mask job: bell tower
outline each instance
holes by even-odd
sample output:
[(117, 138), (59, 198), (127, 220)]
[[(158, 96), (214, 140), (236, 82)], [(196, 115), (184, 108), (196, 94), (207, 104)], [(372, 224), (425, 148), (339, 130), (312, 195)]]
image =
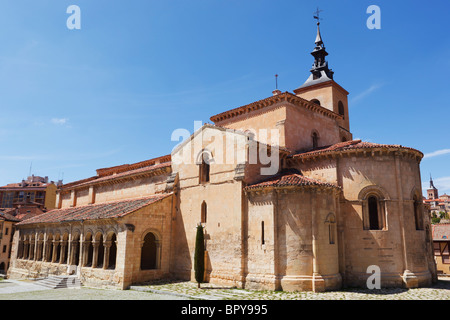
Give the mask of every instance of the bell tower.
[(310, 70), (310, 75), (303, 85), (302, 85), (293, 91), (297, 96), (315, 103), (342, 116), (342, 120), (339, 120), (339, 125), (344, 132), (342, 133), (348, 132), (349, 140), (351, 136), (350, 132), (348, 108), (348, 92), (333, 80), (334, 73), (329, 67), (326, 58), (328, 55), (320, 32), (319, 11), (318, 9), (314, 17), (317, 21), (317, 31), (314, 50), (310, 53), (314, 57), (314, 61)]
[(430, 186), (427, 190), (428, 199), (439, 199), (438, 190), (434, 185), (431, 175), (430, 176)]

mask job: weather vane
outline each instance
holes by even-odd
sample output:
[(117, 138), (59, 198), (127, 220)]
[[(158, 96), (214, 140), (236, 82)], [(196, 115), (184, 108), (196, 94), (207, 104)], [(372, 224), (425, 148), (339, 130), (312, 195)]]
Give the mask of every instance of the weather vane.
[(320, 21), (318, 20), (323, 20), (320, 17), (320, 12), (324, 11), (323, 10), (319, 10), (318, 6), (317, 9), (314, 13), (314, 14), (313, 18), (317, 20), (317, 24), (320, 24)]

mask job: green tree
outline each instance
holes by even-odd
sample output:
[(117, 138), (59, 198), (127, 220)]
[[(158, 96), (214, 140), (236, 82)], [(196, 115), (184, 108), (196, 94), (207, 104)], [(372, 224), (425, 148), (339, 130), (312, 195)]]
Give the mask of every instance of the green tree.
[(441, 219), (437, 217), (433, 217), (432, 219), (431, 217), (431, 222), (432, 224), (436, 224), (440, 222)]
[(194, 262), (195, 280), (196, 280), (198, 284), (198, 288), (200, 288), (200, 283), (202, 283), (204, 278), (204, 270), (205, 272), (204, 259), (205, 252), (204, 243), (204, 235), (203, 228), (201, 224), (200, 223), (197, 227), (196, 241), (195, 245)]

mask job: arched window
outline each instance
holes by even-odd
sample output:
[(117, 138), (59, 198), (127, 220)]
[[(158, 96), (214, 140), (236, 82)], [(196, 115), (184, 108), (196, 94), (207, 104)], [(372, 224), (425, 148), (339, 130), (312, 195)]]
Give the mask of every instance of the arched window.
[(335, 244), (336, 238), (336, 230), (335, 232), (336, 226), (336, 221), (335, 217), (333, 213), (329, 213), (325, 221), (328, 225), (329, 243), (330, 244)]
[(312, 144), (313, 148), (317, 148), (319, 145), (318, 140), (319, 142), (319, 137), (317, 133), (318, 132), (313, 132), (311, 138), (312, 136)]
[(85, 248), (84, 248), (86, 256), (84, 266), (89, 267), (93, 266), (92, 265), (93, 259), (93, 250), (92, 235), (90, 232), (88, 235), (87, 233), (85, 240), (84, 239), (84, 244)]
[(362, 221), (364, 230), (388, 230), (388, 223), (387, 214), (389, 206), (388, 205), (389, 199), (390, 201), (389, 195), (382, 187), (375, 185), (370, 185), (363, 188), (358, 194), (358, 198), (361, 202), (362, 208)]
[(201, 154), (200, 164), (199, 169), (199, 183), (206, 183), (210, 181), (210, 165), (212, 158), (207, 150), (203, 150)]
[(111, 245), (109, 250), (108, 269), (115, 269), (116, 263), (117, 249), (116, 240), (117, 242), (116, 234), (113, 234), (111, 238)]
[(148, 232), (144, 238), (144, 239), (141, 251), (141, 270), (147, 270), (156, 269), (157, 267), (157, 252), (158, 254), (157, 245), (157, 240), (155, 236), (152, 232)]
[(62, 241), (61, 254), (63, 255), (62, 258), (61, 263), (63, 264), (67, 264), (68, 262), (69, 244), (68, 240), (69, 238), (68, 233), (64, 233)]
[(313, 103), (314, 103), (320, 106), (321, 104), (319, 100), (317, 99), (313, 99), (309, 101)]
[[(80, 261), (80, 235), (78, 234), (77, 233), (72, 241), (72, 248), (71, 246), (72, 254), (72, 265), (79, 265)], [(92, 236), (91, 239), (89, 241), (92, 249)], [(91, 262), (89, 263), (92, 263), (92, 255), (91, 253), (90, 260)]]
[(341, 141), (344, 142), (348, 141), (347, 140), (346, 137), (342, 137)]
[(338, 111), (339, 115), (343, 116), (345, 120), (345, 111), (343, 103), (340, 100), (338, 103)]
[(380, 228), (379, 218), (378, 207), (378, 200), (376, 196), (370, 196), (368, 199), (369, 222), (369, 226), (370, 230), (379, 230)]
[(97, 250), (97, 258), (95, 267), (97, 268), (101, 268), (103, 267), (104, 257), (104, 252), (103, 235), (98, 233), (96, 241), (98, 243)]
[(423, 230), (423, 221), (422, 208), (420, 204), (416, 195), (413, 198), (414, 213), (415, 223), (416, 230)]
[(201, 223), (206, 223), (207, 221), (207, 205), (205, 201), (204, 200), (201, 206)]

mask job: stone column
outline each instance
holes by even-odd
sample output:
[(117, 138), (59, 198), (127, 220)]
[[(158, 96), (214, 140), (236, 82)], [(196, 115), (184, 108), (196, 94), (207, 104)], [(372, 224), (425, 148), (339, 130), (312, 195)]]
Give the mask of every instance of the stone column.
[(24, 241), (24, 245), (22, 258), (24, 259), (28, 259), (29, 257), (29, 241), (28, 239)]
[(109, 262), (110, 248), (112, 244), (112, 242), (111, 240), (107, 240), (105, 241), (104, 242), (104, 254), (103, 265), (103, 269), (107, 269), (109, 265), (108, 266)]
[(67, 241), (61, 240), (60, 243), (61, 241), (60, 250), (60, 257), (59, 261), (60, 265), (64, 260), (65, 262), (65, 250), (67, 245)]
[(36, 244), (36, 238), (33, 238), (30, 242), (30, 260), (35, 260), (36, 258), (35, 250)]
[(93, 244), (93, 253), (92, 264), (92, 268), (96, 268), (97, 267), (98, 257), (98, 251), (99, 245), (100, 243), (96, 241), (93, 241), (92, 246)]
[(57, 252), (57, 246), (58, 242), (56, 240), (52, 240), (52, 247), (51, 245), (52, 249), (51, 252), (52, 252), (50, 260), (53, 264), (56, 260)]
[(312, 288), (314, 292), (321, 292), (325, 291), (325, 285), (324, 280), (320, 273), (319, 264), (319, 249), (318, 245), (319, 241), (318, 225), (317, 216), (317, 206), (319, 202), (318, 197), (320, 200), (321, 194), (321, 190), (317, 190), (312, 192), (310, 190), (311, 208), (311, 212), (312, 218), (311, 216), (312, 226), (312, 240), (313, 262), (313, 279)]
[(156, 256), (155, 267), (156, 269), (160, 269), (161, 267), (161, 241), (155, 239), (156, 252)]
[(395, 167), (397, 196), (398, 198), (398, 207), (399, 227), (400, 231), (401, 245), (403, 256), (404, 271), (402, 276), (404, 284), (406, 288), (413, 288), (418, 287), (418, 280), (414, 273), (410, 269), (410, 265), (407, 252), (406, 233), (405, 223), (404, 204), (403, 191), (401, 178), (402, 176), (400, 161), (401, 154), (397, 151), (395, 154)]
[(42, 261), (43, 257), (43, 247), (44, 241), (39, 239), (35, 242), (37, 242), (36, 255), (36, 261)]
[[(79, 242), (77, 240), (73, 240), (71, 243), (71, 247), (70, 262), (69, 264), (72, 265), (75, 263), (75, 259), (77, 252), (79, 249)], [(80, 263), (80, 261), (77, 262)]]

